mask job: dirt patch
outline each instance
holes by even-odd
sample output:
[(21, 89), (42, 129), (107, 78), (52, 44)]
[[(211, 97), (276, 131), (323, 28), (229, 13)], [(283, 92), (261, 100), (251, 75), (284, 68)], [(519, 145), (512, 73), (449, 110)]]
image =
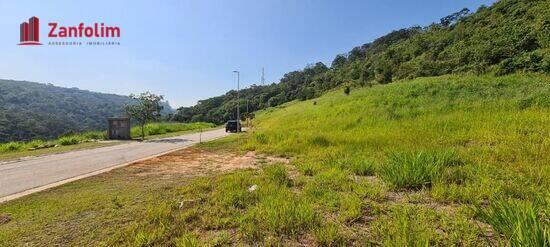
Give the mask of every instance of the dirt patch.
[(8, 214), (0, 214), (0, 225), (6, 224), (7, 223), (11, 221), (12, 219), (12, 217)]
[(266, 164), (279, 162), (288, 163), (290, 159), (260, 155), (254, 152), (248, 152), (243, 155), (227, 152), (215, 152), (207, 151), (197, 148), (191, 147), (176, 151), (171, 153), (147, 160), (134, 163), (127, 167), (135, 175), (139, 176), (156, 175), (170, 176), (173, 175), (196, 176), (211, 174), (214, 172), (224, 172), (241, 169), (256, 169)]

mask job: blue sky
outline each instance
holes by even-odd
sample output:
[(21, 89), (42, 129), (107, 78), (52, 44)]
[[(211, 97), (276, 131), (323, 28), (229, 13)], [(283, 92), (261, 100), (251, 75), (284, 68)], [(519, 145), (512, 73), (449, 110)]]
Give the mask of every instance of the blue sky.
[[(494, 0), (425, 0), (421, 1), (399, 0), (355, 0), (351, 1), (323, 0), (274, 0), (270, 1), (186, 0), (161, 1), (145, 0), (123, 1), (102, 0), (82, 1), (57, 0), (45, 1), (18, 0), (10, 1), (0, 0), (0, 29), (3, 33), (0, 37), (0, 78), (48, 83), (65, 87), (76, 87), (87, 90), (126, 95), (146, 91), (164, 95), (173, 107), (194, 105), (198, 100), (222, 94), (236, 86), (233, 70), (241, 70), (241, 85), (247, 86), (260, 80), (261, 68), (265, 67), (266, 82), (277, 82), (287, 72), (301, 69), (308, 64), (320, 61), (329, 65), (335, 55), (349, 51), (353, 47), (366, 43), (393, 30), (416, 25), (427, 25), (464, 7), (476, 10), (481, 4), (490, 5)], [(32, 16), (39, 16), (41, 23), (41, 42), (54, 41), (47, 38), (47, 22), (54, 21), (67, 26), (77, 25), (81, 22), (91, 24), (96, 22), (119, 26), (121, 30), (120, 46), (79, 47), (53, 46), (44, 45), (31, 47), (17, 46), (19, 35), (19, 24)]]

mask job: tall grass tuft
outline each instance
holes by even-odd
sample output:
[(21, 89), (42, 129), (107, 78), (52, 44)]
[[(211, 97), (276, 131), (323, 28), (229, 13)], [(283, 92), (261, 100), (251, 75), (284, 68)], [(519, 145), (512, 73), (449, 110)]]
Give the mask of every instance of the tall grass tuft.
[(422, 151), (418, 152), (398, 152), (390, 153), (389, 160), (381, 169), (380, 173), (382, 178), (391, 185), (396, 188), (405, 189), (417, 189), (431, 186), (432, 182), (441, 174), (443, 168), (457, 163), (456, 156), (453, 151)]
[(493, 202), (486, 208), (480, 207), (476, 208), (476, 214), (484, 221), (493, 226), (494, 229), (505, 236), (510, 242), (511, 246), (550, 246), (550, 226), (547, 218), (545, 222), (539, 214), (539, 208), (529, 201), (509, 200), (500, 199)]
[(175, 244), (176, 247), (196, 247), (200, 246), (198, 238), (193, 234), (187, 233), (176, 239)]
[(82, 136), (74, 135), (70, 135), (72, 136), (67, 136), (59, 138), (57, 141), (59, 144), (65, 146), (70, 145), (74, 145), (79, 143), (84, 140), (83, 139)]
[(315, 228), (314, 235), (318, 245), (321, 246), (345, 246), (345, 237), (341, 232), (338, 225), (333, 223), (329, 223), (322, 226), (316, 229)]
[(343, 169), (348, 170), (354, 174), (360, 176), (369, 176), (374, 175), (375, 171), (375, 166), (373, 162), (364, 158), (360, 156), (353, 157), (349, 156), (339, 157), (331, 159), (327, 162), (333, 163), (331, 165), (335, 165)]
[(288, 175), (286, 168), (281, 164), (273, 164), (275, 165), (270, 165), (264, 168), (264, 172), (269, 179), (275, 183), (281, 186), (289, 186), (291, 185), (291, 181)]
[(272, 193), (263, 198), (257, 205), (253, 207), (245, 214), (241, 225), (241, 229), (247, 239), (259, 241), (267, 236), (278, 236), (282, 235), (293, 236), (303, 233), (312, 229), (319, 224), (319, 219), (315, 212), (312, 204), (304, 200), (299, 199), (286, 189), (272, 190)]

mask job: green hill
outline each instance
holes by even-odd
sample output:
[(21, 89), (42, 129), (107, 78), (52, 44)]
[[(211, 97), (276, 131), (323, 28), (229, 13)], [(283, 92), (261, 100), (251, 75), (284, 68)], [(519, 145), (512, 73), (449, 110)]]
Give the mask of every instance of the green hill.
[[(296, 99), (301, 100), (317, 97), (325, 92), (341, 85), (354, 86), (366, 86), (379, 83), (384, 84), (403, 79), (459, 73), (504, 75), (520, 71), (550, 73), (550, 2), (546, 0), (502, 0), (489, 7), (483, 6), (476, 11), (462, 10), (443, 18), (438, 22), (426, 27), (413, 27), (394, 31), (369, 43), (353, 48), (350, 52), (336, 56), (330, 67), (320, 63), (310, 65), (300, 71), (295, 71), (285, 74), (278, 84), (263, 86), (253, 86), (240, 92), (240, 99), (241, 112), (246, 112), (247, 101), (251, 111), (279, 105)], [(196, 106), (180, 108), (173, 119), (180, 121), (203, 121), (221, 123), (229, 119), (235, 118), (235, 111), (237, 104), (235, 91), (231, 91), (224, 95), (200, 101)]]
[[(64, 88), (51, 85), (24, 81), (0, 80), (0, 142), (15, 141), (22, 141), (34, 139), (51, 139), (65, 133), (106, 129), (106, 117), (121, 116), (123, 105), (130, 102), (129, 98), (125, 96), (92, 92), (73, 88)], [(170, 105), (166, 104), (164, 110), (171, 111)]]
[[(317, 99), (286, 104), (259, 112), (254, 122), (254, 128), (242, 145), (243, 150), (293, 157), (291, 165), (267, 166), (260, 172), (245, 171), (223, 176), (206, 184), (200, 179), (187, 195), (208, 195), (204, 203), (192, 208), (198, 217), (188, 224), (192, 226), (188, 231), (202, 234), (208, 226), (200, 225), (210, 218), (221, 218), (239, 231), (240, 241), (268, 244), (275, 239), (287, 239), (289, 245), (309, 236), (320, 246), (355, 245), (420, 246), (550, 246), (550, 155), (550, 76), (534, 74), (516, 74), (502, 77), (461, 75), (421, 78), (354, 90), (348, 96), (341, 90), (332, 91)], [(234, 212), (232, 206), (222, 207), (212, 202), (221, 192), (242, 207)], [(253, 183), (260, 188), (252, 199), (243, 194)]]

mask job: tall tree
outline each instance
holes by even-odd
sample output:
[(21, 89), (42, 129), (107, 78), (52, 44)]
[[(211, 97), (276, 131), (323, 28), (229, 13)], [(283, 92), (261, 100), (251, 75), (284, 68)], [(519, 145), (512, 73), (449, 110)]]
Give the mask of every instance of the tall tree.
[(331, 65), (331, 67), (335, 69), (340, 68), (344, 66), (347, 60), (346, 56), (342, 55), (337, 55), (333, 61)]
[(165, 98), (161, 95), (156, 95), (149, 92), (146, 92), (139, 95), (135, 95), (131, 94), (129, 97), (137, 102), (136, 103), (125, 105), (124, 108), (125, 111), (128, 116), (138, 122), (141, 128), (141, 137), (144, 141), (145, 134), (144, 130), (144, 126), (150, 121), (157, 120), (161, 117), (161, 112), (163, 108), (161, 101)]

